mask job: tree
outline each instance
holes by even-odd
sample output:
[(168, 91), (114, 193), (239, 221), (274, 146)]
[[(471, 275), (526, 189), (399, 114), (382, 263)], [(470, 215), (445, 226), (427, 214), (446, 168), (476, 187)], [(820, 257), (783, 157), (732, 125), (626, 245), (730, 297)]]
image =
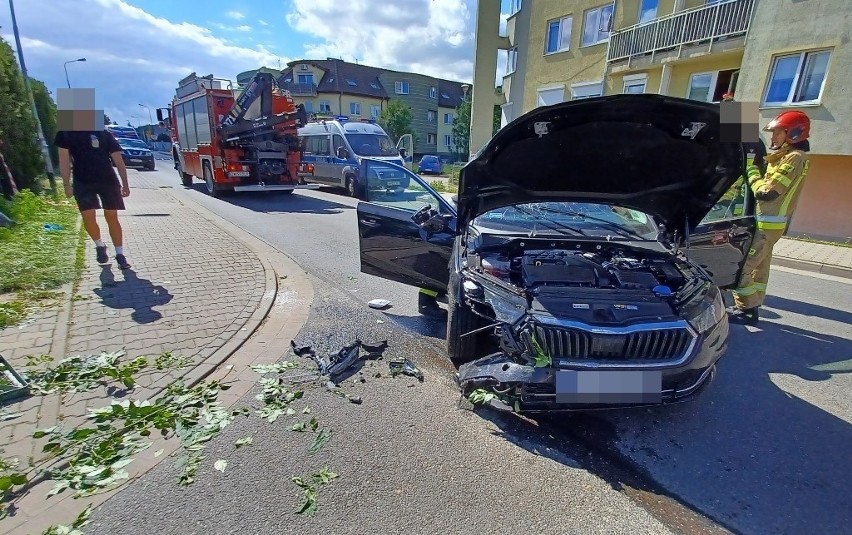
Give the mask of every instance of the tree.
[(112, 124), (112, 121), (110, 117), (109, 117), (105, 112), (103, 116), (104, 122), (104, 124), (107, 125)]
[(57, 130), (57, 120), (56, 107), (45, 84), (41, 81), (30, 77), (30, 83), (37, 111), (44, 135), (47, 142), (54, 168), (58, 167), (58, 154), (54, 142)]
[(502, 113), (501, 106), (495, 104), (494, 109), (492, 134), (492, 136), (496, 134), (499, 130), (501, 126), (501, 115)]
[(25, 85), (12, 48), (4, 39), (0, 38), (0, 148), (5, 156), (6, 162), (19, 188), (39, 188), (35, 178), (44, 171), (44, 167), (31, 105), (25, 89)]
[(470, 132), (470, 123), (471, 105), (470, 98), (466, 96), (463, 102), (456, 110), (456, 116), (453, 121), (452, 132), (452, 139), (454, 151), (459, 159), (466, 160), (469, 158)]
[(411, 109), (405, 102), (400, 99), (392, 99), (380, 115), (378, 122), (396, 143), (404, 134), (414, 133), (411, 124), (413, 117), (413, 113)]

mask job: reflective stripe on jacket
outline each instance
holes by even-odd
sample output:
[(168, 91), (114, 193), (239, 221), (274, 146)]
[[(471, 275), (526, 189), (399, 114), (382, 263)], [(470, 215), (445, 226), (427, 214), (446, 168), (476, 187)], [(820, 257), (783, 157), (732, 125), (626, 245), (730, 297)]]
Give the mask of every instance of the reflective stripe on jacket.
[(790, 216), (794, 210), (805, 178), (808, 172), (809, 160), (804, 152), (790, 147), (786, 147), (773, 154), (766, 157), (767, 170), (763, 178), (755, 166), (748, 166), (748, 176), (750, 187), (756, 196), (760, 196), (775, 192), (779, 195), (771, 200), (756, 200), (756, 217), (758, 229), (763, 230), (782, 230), (786, 229)]

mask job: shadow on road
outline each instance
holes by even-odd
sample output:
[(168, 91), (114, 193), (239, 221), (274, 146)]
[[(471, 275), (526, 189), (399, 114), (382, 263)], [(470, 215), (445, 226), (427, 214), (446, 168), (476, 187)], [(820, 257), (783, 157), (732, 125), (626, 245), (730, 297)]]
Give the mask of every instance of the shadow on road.
[(134, 321), (141, 324), (152, 323), (162, 318), (162, 314), (152, 307), (165, 305), (172, 300), (172, 296), (164, 286), (154, 285), (148, 280), (139, 278), (132, 269), (122, 270), (123, 281), (116, 281), (111, 266), (102, 266), (102, 270), (100, 275), (101, 287), (95, 289), (94, 293), (100, 297), (103, 304), (108, 307), (116, 309), (133, 308), (131, 316)]
[[(732, 326), (730, 353), (720, 364), (717, 380), (694, 402), (675, 406), (585, 414), (571, 419), (567, 433), (576, 433), (579, 425), (603, 447), (613, 446), (671, 492), (732, 529), (742, 533), (842, 533), (852, 521), (852, 493), (847, 492), (852, 469), (852, 425), (827, 411), (844, 411), (846, 391), (838, 385), (834, 406), (820, 407), (794, 393), (814, 393), (815, 387), (800, 384), (804, 381), (819, 382), (828, 380), (833, 374), (850, 373), (851, 341), (763, 320), (760, 329), (751, 333), (741, 326)], [(803, 315), (815, 305), (787, 302), (792, 311)], [(831, 403), (831, 395), (820, 398)]]
[[(323, 214), (337, 214), (342, 213), (346, 210), (354, 210), (356, 207), (319, 198), (302, 195), (297, 191), (292, 194), (285, 194), (281, 192), (230, 192), (222, 196), (219, 200), (257, 212), (268, 213), (300, 213)], [(191, 188), (207, 196), (205, 185), (196, 183)]]

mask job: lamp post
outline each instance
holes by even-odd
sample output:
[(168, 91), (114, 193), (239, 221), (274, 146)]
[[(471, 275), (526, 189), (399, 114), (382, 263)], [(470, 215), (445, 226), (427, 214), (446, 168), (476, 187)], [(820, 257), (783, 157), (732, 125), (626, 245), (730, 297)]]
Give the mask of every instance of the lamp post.
[[(149, 116), (149, 123), (148, 127), (146, 127), (145, 131), (147, 136), (147, 133), (152, 131), (153, 125), (153, 120), (150, 108), (146, 105), (140, 103), (138, 106), (142, 107), (146, 109), (147, 109)], [(146, 139), (144, 140), (146, 143), (150, 140)]]
[(33, 116), (35, 121), (37, 134), (43, 157), (45, 169), (52, 193), (56, 193), (56, 186), (54, 173), (54, 169), (47, 142), (45, 138), (35, 102), (31, 89), (23, 55), (17, 23), (14, 9), (13, 0), (9, 0), (10, 12), (12, 22), (14, 38), (15, 38), (19, 64), (23, 78), (26, 93), (30, 101)]
[(67, 65), (70, 63), (79, 62), (87, 62), (86, 58), (79, 58), (77, 59), (64, 62), (63, 66), (65, 71), (67, 85), (69, 89), (71, 86), (69, 78), (67, 69)]

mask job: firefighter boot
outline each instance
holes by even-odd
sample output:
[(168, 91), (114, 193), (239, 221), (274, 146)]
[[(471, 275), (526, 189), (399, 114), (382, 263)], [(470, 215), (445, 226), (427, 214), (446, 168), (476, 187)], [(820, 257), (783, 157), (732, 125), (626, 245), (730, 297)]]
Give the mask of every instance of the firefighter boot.
[(421, 290), (418, 294), (418, 309), (420, 314), (430, 318), (441, 319), (446, 318), (447, 312), (440, 307), (437, 301), (437, 294), (426, 290)]
[(727, 311), (730, 322), (734, 323), (754, 326), (757, 325), (759, 318), (759, 312), (758, 314), (759, 307), (755, 307), (743, 309), (735, 307), (728, 307)]

